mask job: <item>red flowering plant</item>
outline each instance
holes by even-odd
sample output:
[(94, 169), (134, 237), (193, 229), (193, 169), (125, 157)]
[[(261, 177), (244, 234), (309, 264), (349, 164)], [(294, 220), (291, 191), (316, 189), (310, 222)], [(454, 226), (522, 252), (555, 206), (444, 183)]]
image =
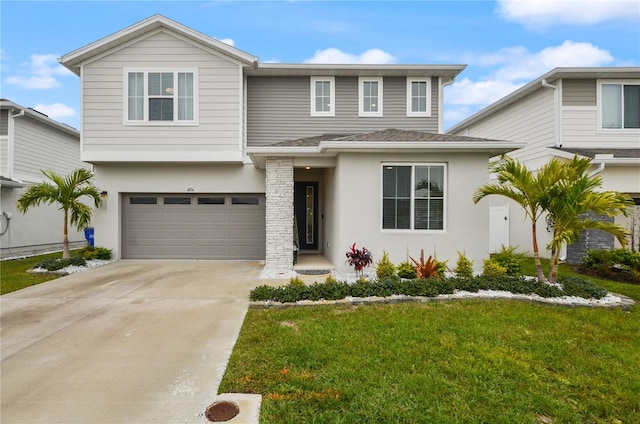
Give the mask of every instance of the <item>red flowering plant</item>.
[(363, 277), (364, 268), (372, 264), (373, 262), (373, 258), (371, 252), (363, 246), (361, 250), (356, 248), (356, 243), (354, 243), (346, 253), (347, 261), (349, 265), (353, 267), (359, 277)]

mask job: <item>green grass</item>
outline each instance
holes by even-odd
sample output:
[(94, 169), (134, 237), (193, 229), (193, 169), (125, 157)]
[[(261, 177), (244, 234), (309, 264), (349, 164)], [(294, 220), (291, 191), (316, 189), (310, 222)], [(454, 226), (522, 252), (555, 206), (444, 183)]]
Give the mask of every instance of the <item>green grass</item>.
[[(629, 310), (596, 308), (573, 308), (503, 300), (467, 300), (421, 304), (408, 303), (384, 305), (340, 306), (249, 310), (219, 391), (263, 394), (260, 423), (539, 423), (617, 423), (640, 422), (640, 322), (638, 305)], [(608, 289), (640, 300), (636, 285), (597, 280)]]
[(23, 259), (7, 260), (0, 262), (0, 294), (4, 294), (19, 290), (30, 286), (35, 285), (58, 278), (58, 275), (50, 274), (31, 274), (26, 271), (32, 269), (34, 265), (47, 258), (62, 258), (62, 252), (53, 253), (35, 256)]

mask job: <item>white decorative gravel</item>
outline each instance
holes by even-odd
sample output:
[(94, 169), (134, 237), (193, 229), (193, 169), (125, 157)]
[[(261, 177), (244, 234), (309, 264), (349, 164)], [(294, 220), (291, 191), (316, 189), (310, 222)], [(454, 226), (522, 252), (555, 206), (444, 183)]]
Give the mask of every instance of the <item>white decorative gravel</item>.
[[(56, 273), (65, 274), (73, 274), (77, 273), (107, 264), (113, 262), (113, 260), (99, 260), (90, 260), (86, 261), (86, 266), (77, 266), (71, 265), (62, 269), (55, 271)], [(43, 268), (35, 268), (30, 271), (33, 273), (46, 273), (53, 272), (47, 270)]]

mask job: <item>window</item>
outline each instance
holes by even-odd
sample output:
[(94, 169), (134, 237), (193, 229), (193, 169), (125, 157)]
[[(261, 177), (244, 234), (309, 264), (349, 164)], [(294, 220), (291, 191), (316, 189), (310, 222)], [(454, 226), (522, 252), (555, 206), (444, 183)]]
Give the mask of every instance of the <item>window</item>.
[(311, 116), (335, 116), (335, 77), (311, 77)]
[(155, 197), (145, 197), (139, 196), (141, 197), (130, 197), (129, 202), (132, 205), (147, 204), (152, 205), (156, 205), (157, 203), (157, 198)]
[(126, 78), (127, 84), (126, 121), (130, 123), (142, 122), (165, 123), (173, 123), (177, 122), (192, 123), (196, 121), (196, 100), (195, 95), (196, 77), (194, 72), (165, 72), (137, 71), (135, 72), (127, 72)]
[(445, 164), (396, 165), (383, 165), (382, 202), (382, 229), (435, 230), (444, 230), (445, 204)]
[(600, 91), (601, 129), (640, 129), (640, 83), (611, 83), (608, 81), (600, 84)]
[(383, 116), (383, 78), (373, 78), (359, 77), (359, 116), (369, 116), (378, 117)]
[(201, 205), (224, 205), (225, 203), (225, 198), (223, 197), (199, 197), (198, 200), (198, 204)]
[(165, 197), (163, 203), (166, 205), (190, 205), (191, 203), (191, 198), (189, 197)]
[(233, 197), (232, 200), (232, 204), (235, 205), (259, 205), (259, 199), (255, 197)]
[(407, 116), (422, 117), (427, 117), (431, 115), (430, 86), (430, 81), (427, 79), (423, 79), (407, 78)]

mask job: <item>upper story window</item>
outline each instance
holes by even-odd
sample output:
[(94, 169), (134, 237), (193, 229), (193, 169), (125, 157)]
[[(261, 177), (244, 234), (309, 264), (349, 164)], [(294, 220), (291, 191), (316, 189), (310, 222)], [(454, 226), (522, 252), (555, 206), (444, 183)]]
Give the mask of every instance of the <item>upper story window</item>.
[(335, 77), (311, 77), (311, 116), (335, 116)]
[(383, 78), (379, 77), (372, 78), (366, 77), (359, 77), (359, 116), (369, 116), (378, 117), (383, 116)]
[(601, 129), (640, 129), (640, 82), (622, 82), (608, 81), (600, 83), (600, 100), (599, 104), (600, 108)]
[(422, 117), (426, 117), (431, 116), (430, 85), (430, 80), (428, 79), (407, 78), (407, 116)]
[(165, 71), (131, 71), (126, 73), (127, 84), (126, 89), (127, 96), (126, 109), (126, 121), (132, 123), (194, 123), (196, 119), (196, 73), (192, 71), (179, 71), (175, 72)]
[(384, 164), (382, 168), (382, 229), (432, 230), (445, 230), (445, 195), (446, 191), (445, 182), (446, 168), (445, 164), (426, 164), (404, 165)]

